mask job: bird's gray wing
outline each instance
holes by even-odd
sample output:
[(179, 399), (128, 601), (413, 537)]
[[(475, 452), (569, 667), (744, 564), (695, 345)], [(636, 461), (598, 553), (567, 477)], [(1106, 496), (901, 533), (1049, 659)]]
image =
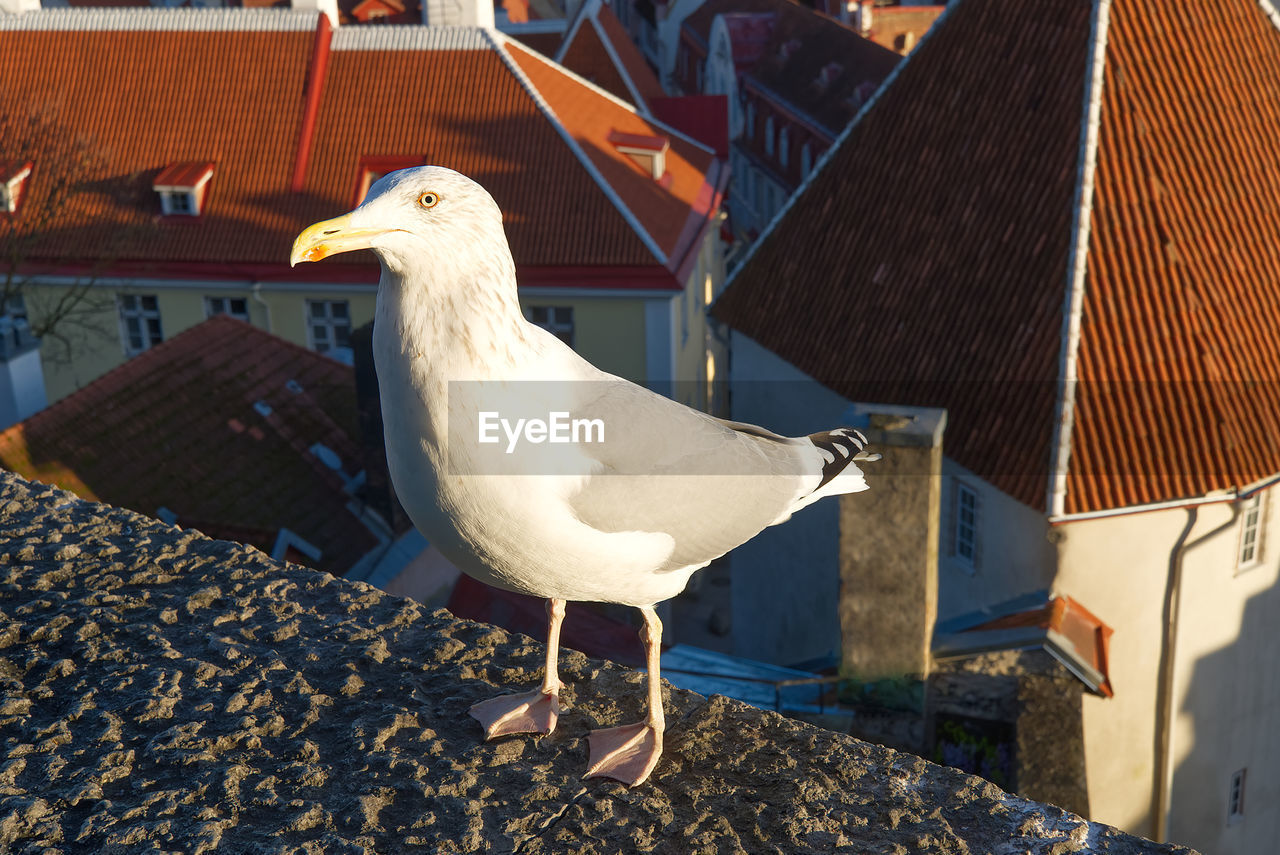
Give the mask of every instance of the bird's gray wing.
[(602, 531), (662, 531), (672, 536), (676, 546), (664, 569), (698, 566), (718, 557), (788, 515), (799, 496), (815, 488), (822, 479), (822, 456), (809, 440), (783, 437), (754, 426), (720, 420), (623, 381), (595, 384), (592, 393), (574, 407), (574, 417), (598, 419), (605, 425), (604, 442), (582, 447), (599, 464), (598, 471), (583, 480), (580, 490), (568, 498), (572, 509), (582, 521)]

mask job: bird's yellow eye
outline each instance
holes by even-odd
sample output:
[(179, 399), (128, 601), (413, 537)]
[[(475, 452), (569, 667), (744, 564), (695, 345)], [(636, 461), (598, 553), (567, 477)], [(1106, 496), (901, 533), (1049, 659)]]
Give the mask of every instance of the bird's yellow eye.
[(418, 203), (421, 207), (429, 209), (435, 206), (440, 200), (440, 198), (438, 194), (431, 192), (425, 192), (418, 197)]

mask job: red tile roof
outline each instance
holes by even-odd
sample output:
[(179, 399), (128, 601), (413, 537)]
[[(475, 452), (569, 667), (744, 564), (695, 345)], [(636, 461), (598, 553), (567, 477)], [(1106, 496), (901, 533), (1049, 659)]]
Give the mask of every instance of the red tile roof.
[[(522, 281), (572, 281), (566, 270), (590, 271), (592, 286), (643, 280), (648, 287), (678, 288), (677, 266), (684, 226), (692, 219), (708, 220), (707, 189), (717, 179), (714, 154), (680, 138), (668, 156), (670, 187), (660, 187), (606, 142), (609, 129), (663, 136), (670, 131), (502, 35), (471, 28), (343, 27), (330, 36), (317, 14), (260, 10), (110, 10), (105, 12), (29, 13), (19, 22), (0, 18), (0, 118), (11, 111), (3, 105), (46, 105), (52, 126), (90, 139), (97, 192), (81, 194), (59, 216), (32, 257), (52, 263), (110, 258), (128, 272), (297, 278), (287, 267), (288, 247), (302, 226), (351, 207), (362, 178), (361, 160), (400, 156), (457, 168), (487, 185), (502, 207)], [(198, 223), (162, 221), (148, 180), (171, 163), (216, 162), (218, 171)], [(373, 281), (377, 268), (358, 255), (324, 263), (325, 275)], [(37, 168), (29, 207), (39, 204), (42, 145), (21, 149), (11, 134), (0, 134), (0, 160), (31, 154)], [(0, 230), (23, 227), (21, 214)], [(123, 250), (116, 246), (122, 234), (133, 238)], [(41, 61), (50, 54), (66, 58), (57, 64)]]
[(655, 73), (610, 7), (600, 0), (584, 0), (555, 58), (558, 62), (616, 96), (647, 111), (650, 100), (666, 96)]
[(1095, 3), (1061, 0), (1029, 6), (1017, 0), (964, 0), (953, 6), (764, 241), (714, 309), (717, 316), (848, 397), (949, 407), (948, 455), (1030, 506), (1068, 515), (1138, 506), (1249, 485), (1280, 470), (1280, 195), (1273, 157), (1279, 125), (1280, 67), (1280, 32), (1254, 0), (1211, 0), (1189, 17), (1155, 0), (1113, 0), (1106, 29), (1096, 169), (1078, 345), (1064, 349), (1078, 358), (1074, 417), (1062, 505), (1049, 505), (1064, 326), (1081, 167), (1086, 69)]
[(252, 531), (269, 533), (251, 542), (269, 551), (280, 528), (287, 527), (323, 551), (317, 566), (342, 574), (378, 541), (346, 507), (353, 498), (342, 490), (343, 481), (307, 450), (319, 442), (336, 452), (348, 477), (363, 469), (357, 442), (354, 381), (350, 368), (227, 316), (216, 316), (151, 349), (30, 418), (0, 433), (0, 465), (25, 477), (53, 483), (78, 494), (153, 515), (162, 505), (178, 515), (180, 526), (205, 525), (211, 534)]
[(169, 165), (154, 177), (152, 182), (155, 187), (170, 187), (191, 188), (212, 177), (215, 164), (203, 161), (180, 162)]

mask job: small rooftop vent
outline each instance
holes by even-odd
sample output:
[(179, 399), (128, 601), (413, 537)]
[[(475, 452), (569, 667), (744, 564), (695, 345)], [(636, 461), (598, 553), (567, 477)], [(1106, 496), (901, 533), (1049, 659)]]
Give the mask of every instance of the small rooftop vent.
[(16, 212), (25, 188), (26, 183), (31, 173), (33, 165), (32, 161), (0, 161), (0, 212), (12, 213)]
[(177, 162), (169, 165), (158, 174), (153, 182), (153, 188), (160, 196), (162, 213), (167, 216), (200, 216), (207, 186), (213, 175), (215, 164), (208, 162)]
[(621, 153), (628, 157), (655, 180), (660, 180), (666, 173), (665, 156), (670, 146), (669, 139), (664, 136), (655, 136), (623, 132), (611, 129), (607, 139)]

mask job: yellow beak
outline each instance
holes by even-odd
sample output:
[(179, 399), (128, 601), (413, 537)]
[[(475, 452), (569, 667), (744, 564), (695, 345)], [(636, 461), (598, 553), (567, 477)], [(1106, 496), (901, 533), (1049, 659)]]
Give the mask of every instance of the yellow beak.
[(385, 231), (381, 229), (369, 229), (353, 228), (351, 224), (351, 213), (336, 218), (316, 223), (300, 233), (293, 244), (290, 261), (292, 267), (301, 261), (318, 261), (332, 255), (360, 249), (371, 248), (373, 240)]

